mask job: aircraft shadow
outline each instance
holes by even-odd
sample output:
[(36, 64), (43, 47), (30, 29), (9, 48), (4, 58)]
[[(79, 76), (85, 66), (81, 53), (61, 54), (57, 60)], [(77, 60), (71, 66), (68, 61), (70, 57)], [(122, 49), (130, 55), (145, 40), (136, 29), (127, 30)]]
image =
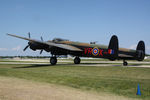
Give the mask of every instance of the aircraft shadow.
[(67, 64), (59, 64), (55, 65), (47, 64), (35, 64), (24, 66), (18, 67), (20, 66), (15, 67), (11, 67), (16, 69), (23, 68), (32, 68), (45, 67), (52, 67), (59, 66), (63, 66), (76, 65), (72, 63), (73, 64), (69, 63)]
[[(87, 67), (90, 66), (102, 67), (106, 67), (111, 66), (109, 67), (114, 66), (118, 66), (118, 67), (123, 65), (121, 64), (117, 64), (119, 65), (114, 64), (104, 63), (84, 63), (76, 64), (72, 63), (66, 64), (67, 63), (63, 64), (58, 64), (56, 65), (65, 66), (63, 65), (70, 66), (68, 65), (75, 66), (81, 66), (86, 67), (87, 64)], [(104, 65), (106, 66), (103, 66)]]
[(129, 66), (141, 66), (145, 64), (143, 64), (129, 64)]
[(16, 67), (12, 67), (17, 69), (22, 68), (33, 68), (42, 67), (53, 66), (49, 64), (36, 64), (27, 66)]
[[(16, 69), (19, 69), (19, 68), (38, 68), (38, 67), (48, 67), (49, 66), (49, 67), (52, 67), (52, 66), (54, 67), (57, 66), (58, 67), (58, 66), (66, 66), (67, 67), (67, 66), (82, 66), (85, 67), (87, 65), (87, 66), (97, 66), (97, 67), (100, 66), (100, 67), (103, 66), (104, 64), (108, 66), (104, 66), (104, 67), (110, 66), (111, 67), (111, 66), (117, 66), (118, 67), (124, 66), (122, 64), (109, 64), (109, 63), (81, 63), (81, 64), (74, 64), (74, 63), (64, 63), (64, 64), (60, 64), (60, 63), (56, 65), (51, 65), (51, 64), (33, 64), (34, 65), (22, 66), (20, 67), (18, 66), (18, 67), (12, 67)], [(140, 66), (144, 64), (130, 64), (127, 67), (129, 66), (130, 67), (130, 66)], [(126, 67), (126, 66), (125, 67)]]

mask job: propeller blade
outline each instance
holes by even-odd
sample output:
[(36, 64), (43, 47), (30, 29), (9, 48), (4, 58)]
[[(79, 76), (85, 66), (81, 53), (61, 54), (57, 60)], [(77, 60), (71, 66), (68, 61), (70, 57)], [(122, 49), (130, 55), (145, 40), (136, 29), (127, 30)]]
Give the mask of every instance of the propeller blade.
[(41, 41), (43, 41), (42, 35), (41, 37)]
[(22, 50), (24, 51), (30, 46), (28, 45)]
[(42, 51), (41, 49), (40, 54), (42, 54), (43, 50)]
[(30, 39), (30, 32), (28, 32), (28, 35)]

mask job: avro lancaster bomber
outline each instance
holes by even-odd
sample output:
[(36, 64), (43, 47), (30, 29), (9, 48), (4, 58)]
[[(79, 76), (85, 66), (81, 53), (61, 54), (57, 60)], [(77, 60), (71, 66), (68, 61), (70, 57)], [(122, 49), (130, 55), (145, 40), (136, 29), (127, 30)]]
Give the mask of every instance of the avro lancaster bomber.
[(132, 60), (143, 61), (145, 56), (145, 45), (143, 41), (139, 41), (138, 45), (137, 46), (136, 50), (121, 48), (119, 48), (119, 46), (118, 37), (115, 35), (114, 34), (111, 38), (108, 46), (103, 45), (99, 45), (92, 42), (93, 43), (87, 43), (75, 42), (63, 39), (57, 38), (56, 38), (52, 40), (47, 41), (43, 41), (43, 39), (41, 36), (41, 40), (37, 40), (33, 39), (30, 38), (30, 33), (28, 33), (29, 37), (28, 38), (15, 35), (11, 34), (7, 34), (7, 35), (22, 39), (23, 39), (28, 41), (28, 45), (24, 48), (24, 52), (28, 47), (34, 51), (38, 50), (42, 50), (40, 51), (40, 55), (44, 49), (47, 52), (51, 52), (52, 57), (51, 55), (50, 61), (51, 65), (55, 65), (57, 62), (57, 56), (64, 55), (70, 55), (75, 56), (74, 63), (75, 64), (80, 64), (80, 57), (86, 57), (103, 58), (108, 59), (112, 61), (117, 60), (123, 60), (123, 65), (125, 66), (129, 65), (128, 64), (126, 60)]

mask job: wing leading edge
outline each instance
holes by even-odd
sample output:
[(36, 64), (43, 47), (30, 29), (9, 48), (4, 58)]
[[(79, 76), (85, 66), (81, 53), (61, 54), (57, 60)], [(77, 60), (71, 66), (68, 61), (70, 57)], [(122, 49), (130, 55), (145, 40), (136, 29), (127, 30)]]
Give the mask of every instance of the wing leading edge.
[(7, 35), (18, 38), (30, 41), (31, 42), (39, 43), (39, 44), (51, 46), (51, 47), (54, 46), (52, 47), (57, 47), (63, 49), (71, 51), (82, 51), (82, 50), (76, 47), (69, 45), (63, 44), (59, 44), (52, 42), (49, 41), (45, 42), (41, 41), (28, 38), (15, 35), (11, 34), (7, 34)]

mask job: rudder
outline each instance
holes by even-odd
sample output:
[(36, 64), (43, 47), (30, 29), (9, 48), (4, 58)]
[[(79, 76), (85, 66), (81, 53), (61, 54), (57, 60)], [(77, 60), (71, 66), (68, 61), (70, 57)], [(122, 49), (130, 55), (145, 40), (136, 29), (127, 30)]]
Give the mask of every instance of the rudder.
[(118, 47), (119, 49), (118, 37), (115, 35), (113, 35), (110, 40), (108, 48), (108, 50), (113, 50), (115, 52), (113, 54), (109, 56), (109, 59), (112, 60), (116, 60), (118, 57)]
[(136, 49), (136, 57), (138, 61), (140, 61), (144, 60), (145, 56), (145, 45), (144, 41), (139, 41), (139, 42)]

